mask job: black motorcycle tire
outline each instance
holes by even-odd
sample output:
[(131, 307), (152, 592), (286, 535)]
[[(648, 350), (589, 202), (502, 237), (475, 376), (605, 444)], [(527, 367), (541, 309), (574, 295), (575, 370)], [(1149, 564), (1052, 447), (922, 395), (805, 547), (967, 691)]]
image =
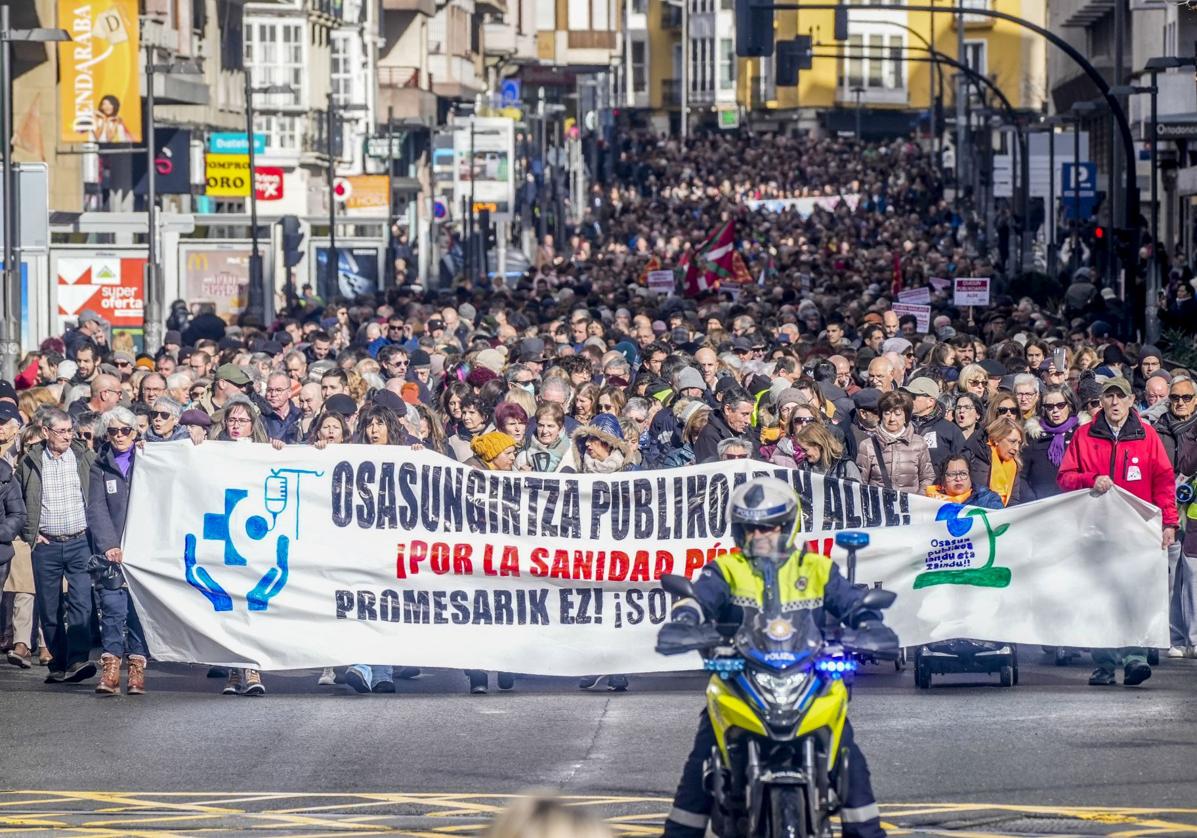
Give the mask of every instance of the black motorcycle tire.
[(800, 786), (775, 786), (769, 792), (769, 823), (767, 832), (768, 838), (820, 838), (817, 829), (808, 831), (807, 816), (807, 790)]

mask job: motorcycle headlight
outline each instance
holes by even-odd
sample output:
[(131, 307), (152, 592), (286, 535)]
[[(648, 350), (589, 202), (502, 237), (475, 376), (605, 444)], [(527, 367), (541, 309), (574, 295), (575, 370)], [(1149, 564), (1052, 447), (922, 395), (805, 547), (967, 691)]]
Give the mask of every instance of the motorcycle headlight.
[(784, 707), (791, 707), (795, 705), (804, 693), (808, 684), (814, 675), (810, 671), (785, 674), (777, 674), (753, 669), (751, 676), (754, 684), (762, 694), (770, 703)]

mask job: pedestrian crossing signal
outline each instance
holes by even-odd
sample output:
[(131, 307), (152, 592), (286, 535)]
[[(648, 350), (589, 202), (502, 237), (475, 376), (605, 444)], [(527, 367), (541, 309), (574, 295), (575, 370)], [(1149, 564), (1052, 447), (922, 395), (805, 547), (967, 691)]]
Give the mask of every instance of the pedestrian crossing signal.
[(774, 51), (774, 41), (773, 10), (769, 4), (771, 0), (764, 0), (764, 4), (759, 0), (735, 0), (736, 51), (737, 57), (770, 57)]

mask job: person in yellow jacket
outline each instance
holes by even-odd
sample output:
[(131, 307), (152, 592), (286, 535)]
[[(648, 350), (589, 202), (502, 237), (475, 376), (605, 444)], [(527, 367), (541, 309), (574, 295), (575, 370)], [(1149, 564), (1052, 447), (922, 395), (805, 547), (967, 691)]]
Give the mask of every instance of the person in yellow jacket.
[[(795, 539), (801, 527), (798, 497), (789, 485), (773, 476), (750, 479), (733, 492), (729, 504), (732, 535), (737, 548), (708, 562), (693, 585), (695, 597), (679, 600), (673, 607), (672, 620), (696, 625), (704, 621), (740, 624), (744, 608), (762, 609), (764, 584), (751, 565), (750, 556), (776, 555), (787, 548), (791, 553), (778, 570), (783, 612), (811, 609), (816, 625), (825, 625), (824, 611), (838, 618), (851, 612), (865, 593), (848, 582), (830, 557), (810, 552), (803, 546), (795, 548)], [(664, 830), (665, 838), (700, 838), (706, 830), (713, 801), (703, 784), (704, 763), (716, 741), (708, 715), (704, 708), (691, 753), (687, 759)], [(848, 749), (849, 791), (840, 814), (845, 838), (878, 838), (885, 835), (872, 791), (867, 761), (855, 742), (850, 721), (845, 723), (842, 740)], [(879, 612), (865, 609), (852, 615), (853, 628), (882, 621)]]

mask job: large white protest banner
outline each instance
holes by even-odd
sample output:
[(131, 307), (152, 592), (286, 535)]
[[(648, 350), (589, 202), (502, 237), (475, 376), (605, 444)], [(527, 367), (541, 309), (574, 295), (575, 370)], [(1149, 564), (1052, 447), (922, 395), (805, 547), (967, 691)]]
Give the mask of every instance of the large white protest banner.
[(857, 582), (879, 582), (899, 595), (886, 617), (906, 645), (959, 636), (1025, 643), (1086, 647), (1167, 644), (1167, 570), (1158, 511), (1117, 490), (1096, 498), (1083, 491), (1008, 510), (985, 511), (744, 461), (601, 476), (501, 473), (476, 470), (430, 452), (400, 447), (345, 446), (274, 448), (250, 443), (151, 443), (136, 458), (124, 545), (126, 575), (154, 657), (167, 660), (283, 669), (366, 662), (570, 675), (674, 670), (684, 664), (654, 654), (656, 630), (668, 619), (669, 599), (656, 581), (663, 572), (695, 574), (708, 559), (731, 546), (725, 509), (731, 489), (752, 474), (772, 473), (794, 484), (802, 500), (805, 535), (816, 549), (829, 549), (835, 530), (867, 528), (873, 543), (861, 554)]

